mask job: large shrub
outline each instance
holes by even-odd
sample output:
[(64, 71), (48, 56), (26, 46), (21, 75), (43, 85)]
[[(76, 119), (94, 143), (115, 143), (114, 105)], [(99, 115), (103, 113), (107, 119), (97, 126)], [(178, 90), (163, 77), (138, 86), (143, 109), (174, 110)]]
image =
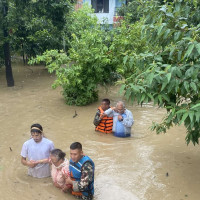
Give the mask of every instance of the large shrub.
[[(109, 46), (111, 42), (111, 38), (110, 33), (103, 29), (101, 27), (97, 22), (97, 18), (92, 15), (92, 11), (86, 6), (85, 6), (72, 15), (70, 21), (74, 21), (78, 23), (72, 24), (71, 30), (73, 30), (71, 36), (70, 44), (70, 48), (67, 55), (63, 52), (59, 52), (55, 50), (48, 51), (41, 56), (39, 56), (31, 62), (39, 62), (44, 61), (47, 65), (49, 72), (56, 72), (57, 79), (55, 82), (54, 87), (60, 85), (63, 89), (63, 94), (67, 104), (72, 105), (86, 105), (95, 101), (98, 99), (98, 84), (104, 85), (113, 81), (113, 75), (116, 70), (116, 66), (112, 63), (112, 55), (109, 51)], [(78, 18), (81, 22), (77, 22)]]

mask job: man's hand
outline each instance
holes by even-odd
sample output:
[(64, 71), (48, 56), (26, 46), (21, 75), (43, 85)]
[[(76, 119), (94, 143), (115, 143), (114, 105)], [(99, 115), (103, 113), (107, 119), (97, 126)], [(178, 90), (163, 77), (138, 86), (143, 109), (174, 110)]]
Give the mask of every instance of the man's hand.
[(117, 112), (117, 111), (116, 107), (112, 107), (111, 109), (116, 112)]
[(73, 185), (73, 184), (72, 180), (68, 177), (64, 180), (66, 180), (66, 184), (68, 184)]
[(38, 164), (44, 164), (48, 163), (51, 164), (50, 161), (50, 159), (48, 158), (44, 159), (35, 161), (34, 162)]
[[(68, 173), (65, 172), (62, 176), (65, 180), (65, 185), (61, 188), (63, 192), (69, 192), (72, 188), (72, 184), (67, 183), (71, 180)], [(67, 179), (70, 179), (68, 182)]]
[(33, 168), (38, 164), (37, 161), (29, 160), (31, 161), (27, 161), (26, 164), (28, 167)]
[(120, 115), (118, 115), (118, 119), (119, 121), (123, 121), (123, 117)]
[(107, 116), (104, 112), (100, 117), (100, 119), (102, 119), (106, 116)]
[(66, 185), (62, 187), (62, 191), (66, 193), (66, 192), (70, 192), (72, 188), (72, 185), (68, 184), (69, 185)]

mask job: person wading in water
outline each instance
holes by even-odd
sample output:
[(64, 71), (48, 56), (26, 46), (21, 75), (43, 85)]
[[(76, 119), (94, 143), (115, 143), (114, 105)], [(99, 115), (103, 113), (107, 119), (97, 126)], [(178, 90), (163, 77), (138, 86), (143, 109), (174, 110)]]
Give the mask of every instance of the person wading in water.
[(91, 158), (85, 155), (83, 155), (82, 146), (79, 142), (75, 142), (70, 145), (70, 158), (71, 156), (69, 168), (70, 174), (70, 178), (66, 178), (66, 184), (71, 184), (72, 186), (72, 194), (78, 198), (80, 199), (87, 200), (92, 200), (94, 195), (94, 173), (95, 167), (94, 163), (91, 159)]
[(93, 123), (96, 127), (95, 130), (98, 131), (105, 133), (112, 133), (113, 121), (112, 113), (111, 115), (105, 115), (104, 112), (105, 111), (109, 109), (110, 107), (110, 100), (108, 99), (103, 99), (101, 103), (101, 106), (99, 106), (98, 110), (95, 116)]
[(51, 176), (49, 161), (50, 152), (54, 149), (54, 145), (52, 141), (48, 139), (43, 137), (43, 129), (41, 125), (39, 124), (33, 124), (31, 127), (31, 134), (32, 138), (25, 142), (23, 145), (21, 152), (21, 163), (26, 166), (28, 166), (28, 175), (38, 178), (42, 178)]

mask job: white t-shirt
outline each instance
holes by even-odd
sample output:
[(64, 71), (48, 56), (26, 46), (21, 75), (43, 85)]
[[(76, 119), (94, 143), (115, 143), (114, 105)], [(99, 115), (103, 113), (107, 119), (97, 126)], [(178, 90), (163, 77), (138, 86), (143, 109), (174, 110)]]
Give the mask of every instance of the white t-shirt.
[[(54, 149), (54, 145), (52, 141), (47, 139), (43, 137), (41, 141), (42, 142), (37, 143), (32, 139), (29, 140), (24, 143), (22, 148), (21, 155), (22, 157), (27, 158), (29, 159), (27, 160), (33, 160), (35, 161), (44, 159), (49, 158), (50, 154), (50, 151)], [(39, 178), (48, 177), (51, 175), (50, 171), (50, 167), (48, 163), (44, 163), (46, 164), (39, 164), (37, 165), (33, 168), (29, 168), (28, 171), (28, 175)]]

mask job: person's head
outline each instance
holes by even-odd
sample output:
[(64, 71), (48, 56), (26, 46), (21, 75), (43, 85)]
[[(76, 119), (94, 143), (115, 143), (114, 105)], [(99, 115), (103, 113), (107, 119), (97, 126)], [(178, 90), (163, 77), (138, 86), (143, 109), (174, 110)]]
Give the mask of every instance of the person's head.
[(121, 114), (123, 114), (125, 110), (125, 106), (123, 102), (122, 101), (118, 101), (116, 105), (117, 112)]
[(70, 156), (72, 160), (72, 161), (77, 163), (82, 157), (83, 155), (82, 147), (81, 143), (77, 142), (75, 142), (71, 144), (70, 147)]
[(62, 163), (63, 163), (64, 160), (66, 155), (62, 150), (58, 149), (53, 149), (50, 153), (50, 158), (52, 163), (57, 167)]
[(109, 109), (110, 105), (110, 100), (108, 99), (103, 99), (101, 103), (101, 107), (104, 112), (106, 110)]
[(42, 127), (40, 124), (35, 124), (31, 125), (31, 135), (33, 139), (36, 143), (39, 143), (42, 139), (43, 128)]

